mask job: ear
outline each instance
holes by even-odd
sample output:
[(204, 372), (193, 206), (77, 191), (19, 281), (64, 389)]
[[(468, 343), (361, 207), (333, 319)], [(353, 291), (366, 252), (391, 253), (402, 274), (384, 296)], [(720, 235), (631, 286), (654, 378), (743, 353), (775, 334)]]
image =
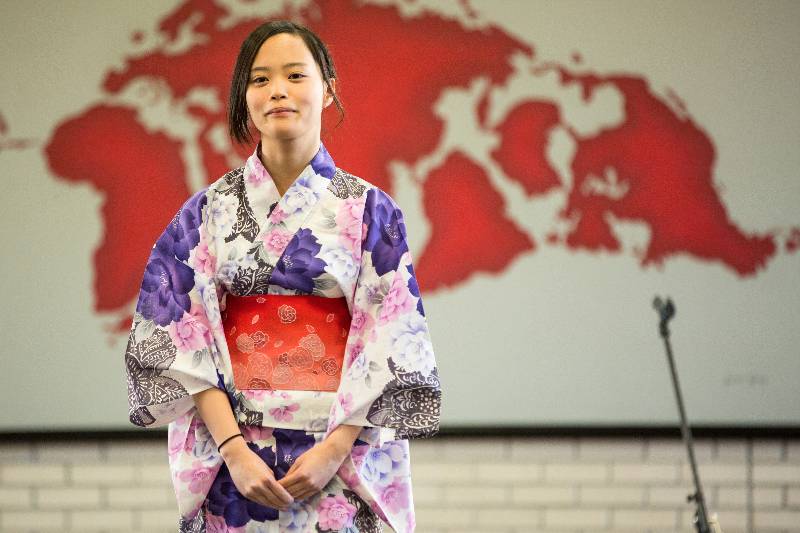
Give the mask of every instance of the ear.
[(329, 88), (327, 84), (325, 87), (325, 92), (323, 100), (323, 108), (327, 108), (334, 100), (333, 95), (336, 91), (336, 79), (332, 77), (329, 81), (331, 86)]

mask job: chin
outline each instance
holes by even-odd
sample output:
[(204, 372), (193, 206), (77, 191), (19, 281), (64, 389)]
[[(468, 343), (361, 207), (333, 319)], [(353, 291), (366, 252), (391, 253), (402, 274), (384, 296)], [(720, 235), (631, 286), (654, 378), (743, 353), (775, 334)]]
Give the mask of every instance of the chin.
[(265, 139), (270, 140), (288, 141), (296, 139), (301, 137), (302, 133), (290, 128), (284, 129), (273, 129), (267, 132), (261, 132), (261, 136)]

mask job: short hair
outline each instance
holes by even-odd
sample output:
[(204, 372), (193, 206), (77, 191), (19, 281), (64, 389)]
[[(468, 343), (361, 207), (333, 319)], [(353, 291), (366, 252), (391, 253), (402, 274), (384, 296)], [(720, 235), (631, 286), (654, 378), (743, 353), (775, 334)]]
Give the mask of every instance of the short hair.
[(264, 23), (251, 32), (242, 44), (234, 68), (228, 102), (228, 123), (230, 136), (240, 144), (253, 143), (253, 138), (248, 123), (248, 114), (246, 100), (246, 95), (252, 64), (262, 44), (269, 38), (277, 34), (286, 33), (296, 35), (302, 38), (312, 55), (321, 72), (324, 82), (331, 93), (340, 115), (340, 119), (337, 126), (341, 123), (344, 117), (344, 109), (338, 96), (334, 91), (330, 80), (337, 78), (334, 63), (326, 45), (315, 33), (306, 27), (287, 20), (278, 20)]

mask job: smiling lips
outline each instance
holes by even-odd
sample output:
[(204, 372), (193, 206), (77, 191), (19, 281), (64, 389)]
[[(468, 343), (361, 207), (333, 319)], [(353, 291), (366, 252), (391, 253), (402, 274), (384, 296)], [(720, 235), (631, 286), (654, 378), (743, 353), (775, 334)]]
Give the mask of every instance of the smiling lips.
[(268, 116), (269, 115), (277, 113), (290, 112), (294, 112), (294, 110), (289, 108), (281, 107), (277, 108), (275, 108), (267, 112)]

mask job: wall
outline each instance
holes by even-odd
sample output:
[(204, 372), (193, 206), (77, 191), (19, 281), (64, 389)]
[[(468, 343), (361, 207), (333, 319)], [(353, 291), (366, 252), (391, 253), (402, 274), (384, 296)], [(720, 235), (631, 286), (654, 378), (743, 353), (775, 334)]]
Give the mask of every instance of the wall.
[[(324, 141), (339, 166), (391, 191), (403, 209), (444, 388), (442, 419), (445, 425), (642, 425), (675, 421), (674, 402), (651, 301), (655, 294), (669, 294), (679, 306), (672, 337), (692, 422), (705, 425), (799, 425), (800, 340), (800, 180), (800, 61), (800, 2), (658, 1), (562, 2), (292, 0), (293, 5), (313, 5), (303, 19), (321, 32), (334, 52), (347, 120)], [(2, 2), (0, 61), (10, 75), (0, 77), (0, 175), (4, 181), (0, 247), (5, 254), (0, 282), (1, 431), (120, 429), (127, 427), (124, 354), (130, 317), (151, 245), (187, 196), (243, 160), (227, 146), (224, 113), (230, 70), (244, 34), (270, 14), (285, 13), (284, 0), (215, 2), (232, 10), (229, 17), (212, 8), (209, 0), (59, 2)], [(58, 301), (44, 326), (41, 303)]]
[[(676, 439), (646, 438), (439, 438), (412, 444), (413, 468), (419, 533), (487, 533), (620, 531), (625, 532), (691, 532), (692, 507), (684, 502), (692, 482), (682, 443)], [(140, 532), (175, 531), (177, 514), (169, 478), (164, 441), (111, 440), (79, 443), (23, 442), (0, 444), (0, 532), (39, 531), (86, 532), (111, 531)], [(710, 508), (718, 513), (725, 533), (800, 531), (800, 440), (707, 440), (699, 440), (696, 451)]]

